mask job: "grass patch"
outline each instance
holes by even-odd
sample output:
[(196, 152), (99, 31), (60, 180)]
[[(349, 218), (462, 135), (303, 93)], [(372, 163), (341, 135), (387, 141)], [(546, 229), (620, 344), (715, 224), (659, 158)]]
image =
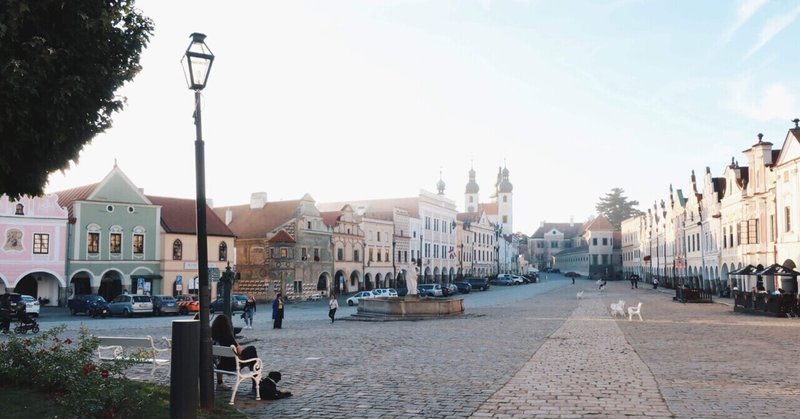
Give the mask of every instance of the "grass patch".
[[(0, 406), (4, 406), (2, 417), (6, 419), (54, 418), (64, 417), (63, 412), (50, 396), (30, 389), (20, 388), (0, 387)], [(144, 407), (135, 413), (134, 417), (153, 419), (169, 418), (169, 387), (139, 382), (132, 382), (130, 386), (137, 386), (152, 392), (152, 398)], [(215, 399), (215, 408), (210, 411), (198, 410), (198, 418), (207, 419), (220, 419), (224, 418), (243, 419), (247, 417), (238, 411), (234, 407), (227, 404), (228, 398), (217, 395)]]

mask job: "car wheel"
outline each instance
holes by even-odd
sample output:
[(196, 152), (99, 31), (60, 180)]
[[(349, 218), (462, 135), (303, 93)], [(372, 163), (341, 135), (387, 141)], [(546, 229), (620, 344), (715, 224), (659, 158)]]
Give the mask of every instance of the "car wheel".
[(128, 309), (124, 309), (122, 314), (123, 314), (124, 317), (131, 317), (131, 314), (129, 310)]
[(349, 306), (353, 306), (354, 304), (352, 300), (348, 300), (347, 302)]
[(34, 334), (39, 333), (40, 330), (38, 325), (37, 325), (32, 328), (32, 331)]
[(179, 310), (179, 314), (184, 315), (188, 314), (188, 309), (184, 307), (181, 307)]

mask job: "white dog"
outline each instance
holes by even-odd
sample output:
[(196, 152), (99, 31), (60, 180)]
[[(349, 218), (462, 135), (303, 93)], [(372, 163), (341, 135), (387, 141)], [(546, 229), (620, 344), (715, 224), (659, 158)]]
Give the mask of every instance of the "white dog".
[(577, 300), (582, 300), (584, 292), (582, 289), (581, 291), (580, 291), (576, 294)]

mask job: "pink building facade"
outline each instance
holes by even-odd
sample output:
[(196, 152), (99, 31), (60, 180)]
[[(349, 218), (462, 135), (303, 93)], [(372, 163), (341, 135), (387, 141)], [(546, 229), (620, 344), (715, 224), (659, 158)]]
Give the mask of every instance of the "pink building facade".
[(68, 210), (59, 206), (57, 195), (41, 197), (23, 197), (18, 200), (12, 200), (6, 195), (1, 195), (0, 200), (0, 231), (2, 238), (0, 245), (0, 293), (11, 292), (30, 295), (48, 301), (45, 305), (58, 305), (58, 301), (64, 298), (66, 257)]

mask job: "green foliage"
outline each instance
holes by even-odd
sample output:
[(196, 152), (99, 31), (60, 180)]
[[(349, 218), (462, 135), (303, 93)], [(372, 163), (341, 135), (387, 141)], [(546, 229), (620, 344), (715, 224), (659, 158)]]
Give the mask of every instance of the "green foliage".
[(76, 161), (82, 148), (98, 134), (110, 127), (112, 114), (122, 109), (125, 100), (114, 93), (138, 73), (140, 56), (153, 32), (153, 23), (134, 8), (135, 0), (7, 0), (0, 3), (0, 140), (0, 193), (7, 193), (13, 198), (22, 194), (41, 195), (48, 176), (53, 171), (67, 168), (70, 160)]
[(607, 218), (612, 225), (618, 230), (621, 228), (621, 222), (626, 219), (643, 213), (634, 207), (640, 204), (634, 200), (630, 201), (624, 195), (624, 190), (620, 188), (614, 188), (603, 197), (601, 197), (596, 205), (597, 212)]
[(65, 326), (59, 326), (34, 337), (26, 338), (13, 334), (9, 338), (7, 342), (0, 344), (0, 353), (5, 354), (0, 359), (0, 382), (7, 386), (30, 388), (52, 396), (61, 409), (68, 417), (83, 418), (131, 417), (150, 396), (145, 387), (136, 386), (122, 374), (132, 361), (95, 362), (94, 358), (98, 344), (97, 340), (89, 335), (86, 329), (82, 328), (77, 342), (58, 337), (65, 330)]

